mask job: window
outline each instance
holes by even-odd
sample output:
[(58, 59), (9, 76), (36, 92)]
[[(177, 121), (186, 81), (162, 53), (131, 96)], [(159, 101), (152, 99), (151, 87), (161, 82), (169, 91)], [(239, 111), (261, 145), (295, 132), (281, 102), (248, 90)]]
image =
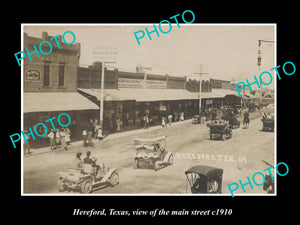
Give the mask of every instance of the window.
[(64, 86), (64, 79), (65, 65), (64, 63), (59, 63), (59, 81), (58, 86)]
[(43, 81), (43, 86), (49, 87), (50, 85), (50, 66), (49, 62), (45, 62), (43, 74), (44, 74)]

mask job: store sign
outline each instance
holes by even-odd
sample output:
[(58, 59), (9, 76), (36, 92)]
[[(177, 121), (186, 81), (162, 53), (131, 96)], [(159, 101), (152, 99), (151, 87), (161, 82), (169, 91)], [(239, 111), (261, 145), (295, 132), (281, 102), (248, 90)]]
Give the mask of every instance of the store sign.
[(134, 79), (122, 78), (118, 78), (118, 87), (121, 88), (144, 88), (144, 84), (146, 83), (146, 84), (145, 88), (152, 89), (166, 89), (167, 87), (167, 82), (165, 81), (150, 80), (146, 80), (146, 82), (142, 79)]
[(213, 104), (213, 100), (206, 100), (206, 104), (209, 105), (209, 104)]
[(165, 81), (150, 80), (146, 80), (146, 88), (153, 89), (166, 89), (167, 87), (167, 82)]
[(25, 75), (25, 79), (26, 81), (35, 82), (40, 82), (41, 80), (40, 71), (36, 70), (28, 70)]
[(144, 88), (144, 80), (140, 79), (132, 79), (122, 78), (118, 78), (118, 88)]

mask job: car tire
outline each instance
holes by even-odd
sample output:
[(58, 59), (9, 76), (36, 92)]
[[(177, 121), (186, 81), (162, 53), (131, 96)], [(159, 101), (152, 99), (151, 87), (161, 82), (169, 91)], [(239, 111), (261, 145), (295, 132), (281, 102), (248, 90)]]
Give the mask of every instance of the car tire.
[(114, 187), (115, 186), (118, 184), (119, 184), (119, 176), (117, 172), (115, 171), (114, 171), (109, 180), (109, 182), (110, 186)]
[(157, 171), (160, 169), (161, 169), (161, 161), (158, 160), (154, 162), (154, 170)]
[(225, 141), (226, 141), (227, 137), (226, 134), (222, 134), (222, 140)]
[(60, 178), (57, 183), (58, 190), (61, 192), (66, 190), (67, 187), (64, 182), (63, 179)]
[(83, 193), (87, 194), (92, 192), (92, 181), (88, 179), (89, 180), (85, 180), (81, 185), (81, 193)]
[(140, 160), (136, 159), (134, 161), (134, 169), (140, 168), (139, 167), (139, 161)]
[(174, 158), (172, 153), (169, 158), (169, 165), (172, 165), (174, 162)]

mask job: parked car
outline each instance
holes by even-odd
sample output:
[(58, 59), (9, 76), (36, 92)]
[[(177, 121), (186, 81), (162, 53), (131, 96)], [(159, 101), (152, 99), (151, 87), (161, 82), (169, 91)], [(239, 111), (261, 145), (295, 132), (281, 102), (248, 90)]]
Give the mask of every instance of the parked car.
[(200, 115), (194, 115), (192, 119), (192, 124), (197, 124), (201, 123), (201, 119)]

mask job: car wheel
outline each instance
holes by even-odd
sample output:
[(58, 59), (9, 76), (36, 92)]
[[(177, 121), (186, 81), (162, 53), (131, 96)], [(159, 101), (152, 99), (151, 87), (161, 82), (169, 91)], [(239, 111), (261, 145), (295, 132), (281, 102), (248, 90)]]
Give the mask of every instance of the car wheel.
[(119, 176), (117, 172), (115, 170), (111, 176), (109, 180), (109, 182), (112, 187), (116, 186), (119, 182)]
[(58, 190), (61, 192), (66, 190), (67, 187), (64, 182), (63, 179), (60, 178), (57, 183)]
[(227, 138), (226, 134), (222, 134), (222, 139), (224, 142)]
[(140, 168), (139, 167), (139, 161), (140, 160), (136, 159), (134, 161), (134, 169)]
[(172, 165), (174, 162), (174, 158), (172, 154), (171, 154), (169, 158), (169, 165)]
[(92, 181), (90, 180), (85, 180), (81, 185), (81, 193), (91, 193), (92, 189)]
[(160, 169), (161, 169), (161, 161), (158, 160), (154, 162), (154, 170), (157, 171)]

